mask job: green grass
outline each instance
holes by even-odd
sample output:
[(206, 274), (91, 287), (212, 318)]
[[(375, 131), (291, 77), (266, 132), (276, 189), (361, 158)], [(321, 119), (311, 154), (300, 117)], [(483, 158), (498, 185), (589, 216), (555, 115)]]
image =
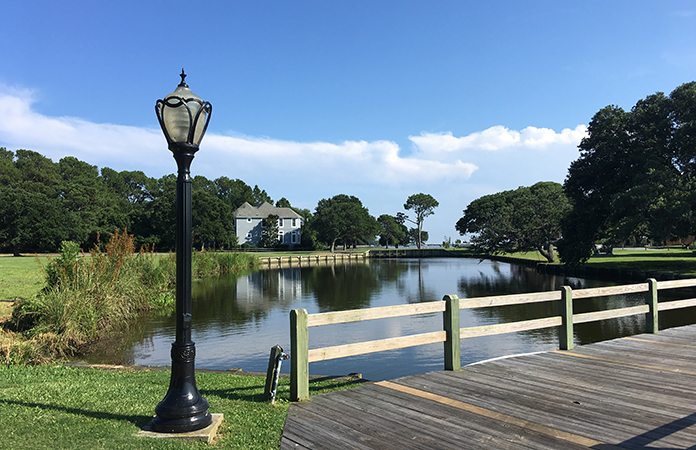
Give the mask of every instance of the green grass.
[[(208, 444), (138, 437), (133, 436), (153, 417), (155, 407), (165, 396), (169, 380), (169, 371), (84, 369), (59, 366), (0, 366), (0, 449), (210, 449)], [(277, 449), (289, 404), (289, 385), (287, 379), (282, 378), (279, 383), (277, 404), (272, 405), (262, 400), (265, 381), (264, 377), (198, 372), (197, 377), (198, 388), (210, 404), (209, 412), (225, 414), (214, 447), (229, 449)], [(310, 382), (310, 391), (314, 394), (356, 386), (352, 383), (328, 380)]]
[(19, 257), (8, 257), (0, 257), (0, 302), (11, 302), (18, 298), (27, 298), (33, 296), (43, 288), (44, 284), (43, 272), (38, 262), (45, 265), (48, 257), (31, 257), (27, 256)]
[[(667, 249), (655, 249), (627, 250), (615, 249), (612, 255), (600, 255), (591, 257), (585, 264), (590, 267), (617, 269), (625, 269), (644, 272), (666, 272), (696, 276), (696, 254), (690, 250), (673, 248)], [(543, 262), (547, 260), (537, 252), (517, 252), (504, 255), (507, 256)]]
[(668, 249), (652, 250), (614, 250), (614, 255), (594, 256), (587, 262), (587, 266), (620, 269), (627, 269), (646, 272), (669, 272), (687, 275), (692, 275), (696, 276), (696, 255), (691, 250), (673, 249)]

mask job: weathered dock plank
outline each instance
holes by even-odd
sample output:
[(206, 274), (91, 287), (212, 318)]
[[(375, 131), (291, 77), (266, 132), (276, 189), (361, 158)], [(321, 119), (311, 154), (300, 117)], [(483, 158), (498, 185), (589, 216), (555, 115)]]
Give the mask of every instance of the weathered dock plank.
[(691, 449), (696, 448), (696, 325), (661, 331), (658, 335), (642, 335), (578, 347), (572, 351), (558, 351), (492, 361), (467, 367), (460, 371), (444, 371), (406, 377), (315, 397), (309, 402), (291, 405), (281, 443), (281, 449), (537, 449)]

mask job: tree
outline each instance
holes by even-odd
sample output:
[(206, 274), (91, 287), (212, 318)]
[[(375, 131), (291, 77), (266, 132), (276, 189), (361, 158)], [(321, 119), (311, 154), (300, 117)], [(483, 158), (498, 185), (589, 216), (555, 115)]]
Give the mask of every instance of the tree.
[(404, 206), (404, 209), (409, 210), (413, 209), (417, 219), (414, 221), (406, 219), (416, 224), (418, 232), (417, 245), (418, 249), (420, 249), (423, 241), (423, 232), (422, 228), (424, 219), (434, 213), (434, 209), (439, 205), (438, 201), (428, 194), (420, 193), (409, 196)]
[(61, 183), (59, 187), (59, 194), (63, 200), (63, 204), (71, 214), (75, 216), (75, 224), (73, 228), (74, 236), (73, 240), (82, 246), (89, 247), (96, 243), (99, 235), (108, 238), (115, 229), (123, 229), (128, 226), (127, 216), (118, 212), (117, 205), (112, 205), (105, 185), (97, 167), (81, 161), (74, 157), (64, 157), (58, 162), (61, 178)]
[(271, 214), (262, 220), (262, 233), (261, 246), (264, 248), (276, 248), (279, 244), (279, 224), (278, 226), (279, 215)]
[(319, 240), (330, 246), (332, 252), (334, 252), (336, 243), (341, 241), (344, 246), (370, 241), (378, 231), (378, 223), (369, 213), (368, 209), (364, 207), (359, 199), (353, 196), (341, 194), (328, 199), (323, 199), (318, 202), (311, 225), (312, 229), (316, 232)]
[(283, 197), (277, 201), (275, 205), (277, 207), (282, 207), (291, 208), (291, 204), (289, 200), (288, 200), (284, 197)]
[(68, 211), (60, 194), (61, 178), (58, 166), (49, 159), (35, 152), (27, 150), (18, 150), (14, 153), (0, 147), (0, 207), (0, 247), (10, 251), (16, 256), (22, 252), (55, 251), (62, 240), (74, 239), (76, 226), (74, 215)]
[(562, 220), (571, 208), (560, 184), (552, 182), (540, 182), (530, 187), (525, 187), (484, 196), (471, 202), (464, 211), (464, 215), (456, 224), (455, 228), (463, 235), (467, 233), (475, 234), (471, 241), (474, 248), (487, 253), (499, 253), (516, 251), (537, 250), (550, 262), (555, 262), (553, 244), (560, 236)]
[(405, 246), (409, 241), (408, 228), (402, 224), (398, 222), (396, 217), (386, 214), (382, 214), (377, 220), (381, 227), (381, 230), (379, 231), (380, 237), (379, 243), (387, 248), (391, 245), (397, 248), (400, 244)]
[(418, 230), (418, 228), (409, 228), (408, 231), (408, 242), (415, 243), (417, 244), (419, 239), (420, 239), (422, 243), (429, 241), (429, 233), (424, 230)]
[(265, 202), (268, 202), (269, 204), (273, 204), (272, 198), (267, 194), (265, 190), (261, 190), (257, 185), (255, 185), (252, 192), (252, 197), (253, 201), (249, 204), (256, 205), (260, 205)]
[(222, 200), (216, 196), (202, 189), (194, 189), (192, 193), (192, 238), (193, 246), (202, 250), (207, 246), (222, 248), (232, 246), (236, 241), (234, 238), (234, 217), (228, 205)]
[(232, 180), (223, 176), (215, 180), (214, 182), (217, 187), (217, 195), (227, 203), (233, 211), (240, 207), (243, 203), (247, 202), (251, 204), (256, 204), (256, 200), (254, 198), (252, 188), (243, 181), (239, 179)]
[(21, 252), (38, 252), (55, 251), (63, 240), (69, 240), (72, 235), (72, 230), (74, 223), (73, 218), (64, 207), (61, 200), (55, 197), (51, 197), (41, 192), (33, 192), (13, 187), (2, 187), (0, 191), (0, 248), (9, 249), (15, 256), (19, 256)]
[(637, 102), (629, 113), (615, 106), (607, 106), (596, 113), (588, 126), (588, 134), (579, 145), (580, 157), (570, 165), (564, 188), (573, 206), (573, 211), (563, 223), (563, 239), (559, 244), (559, 252), (563, 261), (569, 264), (583, 263), (591, 256), (598, 241), (609, 247), (651, 239), (656, 242), (664, 242), (672, 238), (684, 238), (693, 233), (696, 223), (696, 151), (694, 133), (696, 126), (696, 81), (678, 87), (668, 97), (659, 92)]

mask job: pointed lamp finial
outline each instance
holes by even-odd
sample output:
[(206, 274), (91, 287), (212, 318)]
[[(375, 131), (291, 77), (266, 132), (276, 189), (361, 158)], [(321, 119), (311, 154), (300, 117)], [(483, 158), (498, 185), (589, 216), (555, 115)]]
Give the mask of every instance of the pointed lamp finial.
[(185, 82), (185, 77), (187, 76), (185, 73), (183, 68), (182, 67), (182, 71), (180, 75), (181, 79), (181, 84), (180, 82), (179, 86), (184, 87), (188, 87), (188, 86)]

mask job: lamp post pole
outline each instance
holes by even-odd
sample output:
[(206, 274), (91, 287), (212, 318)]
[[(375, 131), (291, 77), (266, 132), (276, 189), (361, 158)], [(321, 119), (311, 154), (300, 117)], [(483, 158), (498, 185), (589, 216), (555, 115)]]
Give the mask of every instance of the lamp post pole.
[(200, 394), (196, 386), (195, 373), (195, 345), (191, 338), (191, 300), (192, 214), (191, 209), (192, 187), (190, 172), (190, 165), (209, 122), (212, 106), (193, 94), (184, 80), (186, 76), (182, 68), (181, 82), (175, 91), (156, 103), (156, 114), (178, 167), (178, 175), (176, 187), (176, 336), (171, 348), (171, 375), (169, 388), (165, 397), (155, 408), (156, 416), (150, 425), (154, 432), (177, 433), (195, 431), (206, 427), (212, 423), (212, 415), (208, 412), (209, 404)]

